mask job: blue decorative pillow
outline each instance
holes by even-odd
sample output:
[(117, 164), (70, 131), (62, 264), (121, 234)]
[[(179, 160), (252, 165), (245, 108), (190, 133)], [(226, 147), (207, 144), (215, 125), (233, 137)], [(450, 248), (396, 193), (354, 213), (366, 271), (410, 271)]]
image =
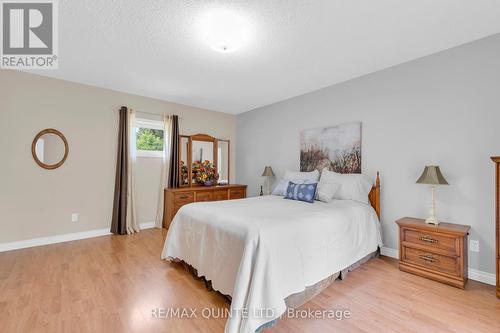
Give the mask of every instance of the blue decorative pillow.
[(302, 184), (298, 184), (291, 182), (289, 182), (286, 193), (284, 199), (298, 200), (310, 203), (313, 203), (316, 195), (317, 183)]

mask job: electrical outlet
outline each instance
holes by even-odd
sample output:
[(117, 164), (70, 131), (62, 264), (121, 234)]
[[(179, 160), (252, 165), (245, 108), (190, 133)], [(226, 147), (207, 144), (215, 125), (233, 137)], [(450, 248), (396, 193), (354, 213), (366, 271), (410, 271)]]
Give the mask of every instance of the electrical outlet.
[(470, 250), (470, 251), (475, 252), (480, 252), (479, 247), (479, 241), (477, 240), (470, 240), (469, 244)]
[(78, 222), (79, 218), (79, 214), (77, 213), (73, 213), (71, 216), (71, 221), (74, 222)]

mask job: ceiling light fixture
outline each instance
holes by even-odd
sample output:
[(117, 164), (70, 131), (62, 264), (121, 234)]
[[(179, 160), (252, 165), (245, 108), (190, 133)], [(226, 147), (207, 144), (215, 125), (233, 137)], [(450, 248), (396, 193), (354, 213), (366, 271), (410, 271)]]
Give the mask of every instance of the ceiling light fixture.
[(214, 9), (208, 12), (207, 12), (202, 21), (202, 31), (207, 44), (215, 51), (227, 53), (236, 51), (242, 47), (248, 42), (250, 35), (250, 27), (247, 20), (235, 12), (227, 9)]

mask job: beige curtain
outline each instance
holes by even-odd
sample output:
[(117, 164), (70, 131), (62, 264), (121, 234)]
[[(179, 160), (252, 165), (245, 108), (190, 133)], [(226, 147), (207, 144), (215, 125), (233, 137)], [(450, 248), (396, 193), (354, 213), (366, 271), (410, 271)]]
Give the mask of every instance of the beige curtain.
[(135, 204), (136, 199), (135, 192), (135, 180), (136, 158), (136, 144), (135, 121), (135, 110), (129, 109), (128, 116), (128, 126), (127, 130), (129, 134), (129, 150), (128, 159), (127, 182), (127, 205), (126, 224), (126, 228), (127, 234), (130, 234), (141, 231), (137, 222), (137, 216)]
[(155, 223), (155, 228), (162, 228), (164, 211), (164, 190), (168, 184), (168, 178), (170, 166), (170, 158), (172, 142), (172, 116), (166, 115), (164, 113), (164, 144), (162, 164), (161, 173), (158, 191), (158, 196), (157, 209)]

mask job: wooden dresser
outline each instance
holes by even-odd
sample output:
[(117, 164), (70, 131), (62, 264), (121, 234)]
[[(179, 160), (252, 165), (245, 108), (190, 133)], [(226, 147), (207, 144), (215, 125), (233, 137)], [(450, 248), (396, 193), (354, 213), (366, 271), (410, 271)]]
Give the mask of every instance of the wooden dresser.
[(246, 198), (246, 185), (241, 185), (233, 184), (235, 185), (215, 186), (203, 186), (183, 187), (172, 189), (165, 189), (164, 204), (164, 212), (163, 227), (168, 228), (173, 218), (177, 212), (183, 205), (195, 202), (210, 201), (215, 201)]
[(467, 272), (468, 268), (467, 257), (467, 237), (470, 226), (447, 223), (441, 223), (438, 225), (432, 225), (428, 224), (422, 219), (405, 217), (395, 222), (399, 225), (400, 259), (399, 266), (400, 270), (408, 272), (425, 277), (457, 287), (464, 289), (467, 279)]
[(495, 186), (496, 200), (495, 198), (496, 206), (496, 246), (495, 250), (496, 264), (496, 296), (500, 299), (500, 246), (499, 242), (500, 238), (500, 156), (490, 158), (495, 162), (495, 169), (496, 177)]

